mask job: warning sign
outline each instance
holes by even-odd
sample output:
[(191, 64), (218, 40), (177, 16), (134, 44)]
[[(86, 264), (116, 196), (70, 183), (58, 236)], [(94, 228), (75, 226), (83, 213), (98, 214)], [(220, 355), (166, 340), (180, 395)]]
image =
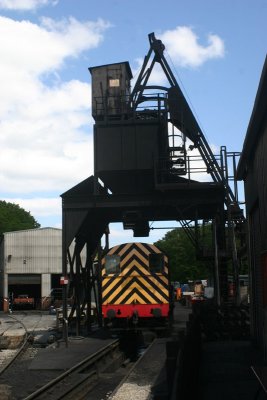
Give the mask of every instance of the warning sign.
[(61, 277), (60, 280), (60, 285), (68, 285), (69, 282), (68, 277)]

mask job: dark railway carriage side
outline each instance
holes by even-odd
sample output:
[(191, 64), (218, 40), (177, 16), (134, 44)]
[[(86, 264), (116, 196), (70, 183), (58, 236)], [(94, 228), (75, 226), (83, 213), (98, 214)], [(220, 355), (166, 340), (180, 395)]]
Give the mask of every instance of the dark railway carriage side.
[(139, 325), (159, 325), (168, 321), (171, 306), (170, 301), (170, 285), (168, 263), (167, 256), (153, 245), (142, 243), (127, 243), (111, 248), (102, 260), (102, 312), (104, 320), (106, 324), (110, 323), (114, 326), (118, 326), (125, 327)]
[(238, 167), (238, 179), (244, 180), (249, 240), (249, 253), (251, 284), (251, 291), (250, 295), (251, 305), (251, 316), (252, 336), (254, 340), (261, 348), (266, 360), (267, 358), (267, 262), (267, 58), (266, 58), (261, 77), (251, 117), (243, 147), (242, 153)]

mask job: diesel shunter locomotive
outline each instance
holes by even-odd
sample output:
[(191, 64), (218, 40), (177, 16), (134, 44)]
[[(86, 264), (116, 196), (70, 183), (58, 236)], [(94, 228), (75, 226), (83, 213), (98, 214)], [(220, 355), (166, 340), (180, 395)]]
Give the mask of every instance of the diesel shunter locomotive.
[(102, 312), (105, 326), (112, 328), (122, 328), (166, 326), (168, 322), (171, 310), (171, 299), (168, 260), (167, 256), (163, 253), (154, 245), (143, 243), (127, 243), (111, 248), (102, 259)]

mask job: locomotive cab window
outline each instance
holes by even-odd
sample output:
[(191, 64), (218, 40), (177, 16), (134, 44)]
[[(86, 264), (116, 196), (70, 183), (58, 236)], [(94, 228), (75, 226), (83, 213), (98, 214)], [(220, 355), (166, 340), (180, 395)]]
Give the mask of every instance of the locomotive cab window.
[(156, 272), (160, 273), (163, 272), (164, 264), (164, 255), (162, 254), (150, 254), (149, 257), (149, 268), (151, 272)]
[(120, 271), (120, 256), (118, 255), (107, 255), (105, 258), (105, 266), (106, 274), (112, 274), (119, 273)]

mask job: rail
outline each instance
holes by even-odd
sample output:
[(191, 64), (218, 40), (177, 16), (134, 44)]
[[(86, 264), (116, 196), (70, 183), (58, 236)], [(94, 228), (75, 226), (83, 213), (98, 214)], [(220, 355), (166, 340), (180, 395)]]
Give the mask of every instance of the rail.
[(260, 386), (254, 397), (255, 400), (259, 398), (259, 396), (262, 391), (267, 395), (267, 367), (265, 366), (251, 366), (251, 369), (260, 385)]
[[(75, 400), (83, 399), (85, 394), (84, 390), (88, 391), (87, 383), (91, 380), (96, 380), (98, 373), (97, 363), (99, 362), (108, 355), (112, 353), (119, 348), (119, 340), (114, 340), (114, 341), (97, 352), (87, 357), (83, 360), (61, 374), (22, 400), (47, 399), (47, 393), (49, 390), (49, 399), (53, 400), (66, 399), (68, 395), (75, 396)], [(86, 383), (86, 389), (82, 389)], [(64, 382), (66, 380), (69, 382)]]
[[(27, 329), (23, 322), (19, 320), (15, 317), (13, 316), (9, 316), (10, 318), (14, 320), (21, 325), (25, 331), (25, 336), (23, 340), (21, 345), (10, 359), (9, 358), (5, 364), (0, 368), (0, 377), (4, 372), (4, 371), (8, 369), (14, 362), (21, 353), (21, 352), (25, 350), (26, 347), (29, 343), (29, 338), (31, 334)], [(9, 327), (3, 331), (0, 336), (3, 337), (3, 334), (8, 331), (12, 327)]]

